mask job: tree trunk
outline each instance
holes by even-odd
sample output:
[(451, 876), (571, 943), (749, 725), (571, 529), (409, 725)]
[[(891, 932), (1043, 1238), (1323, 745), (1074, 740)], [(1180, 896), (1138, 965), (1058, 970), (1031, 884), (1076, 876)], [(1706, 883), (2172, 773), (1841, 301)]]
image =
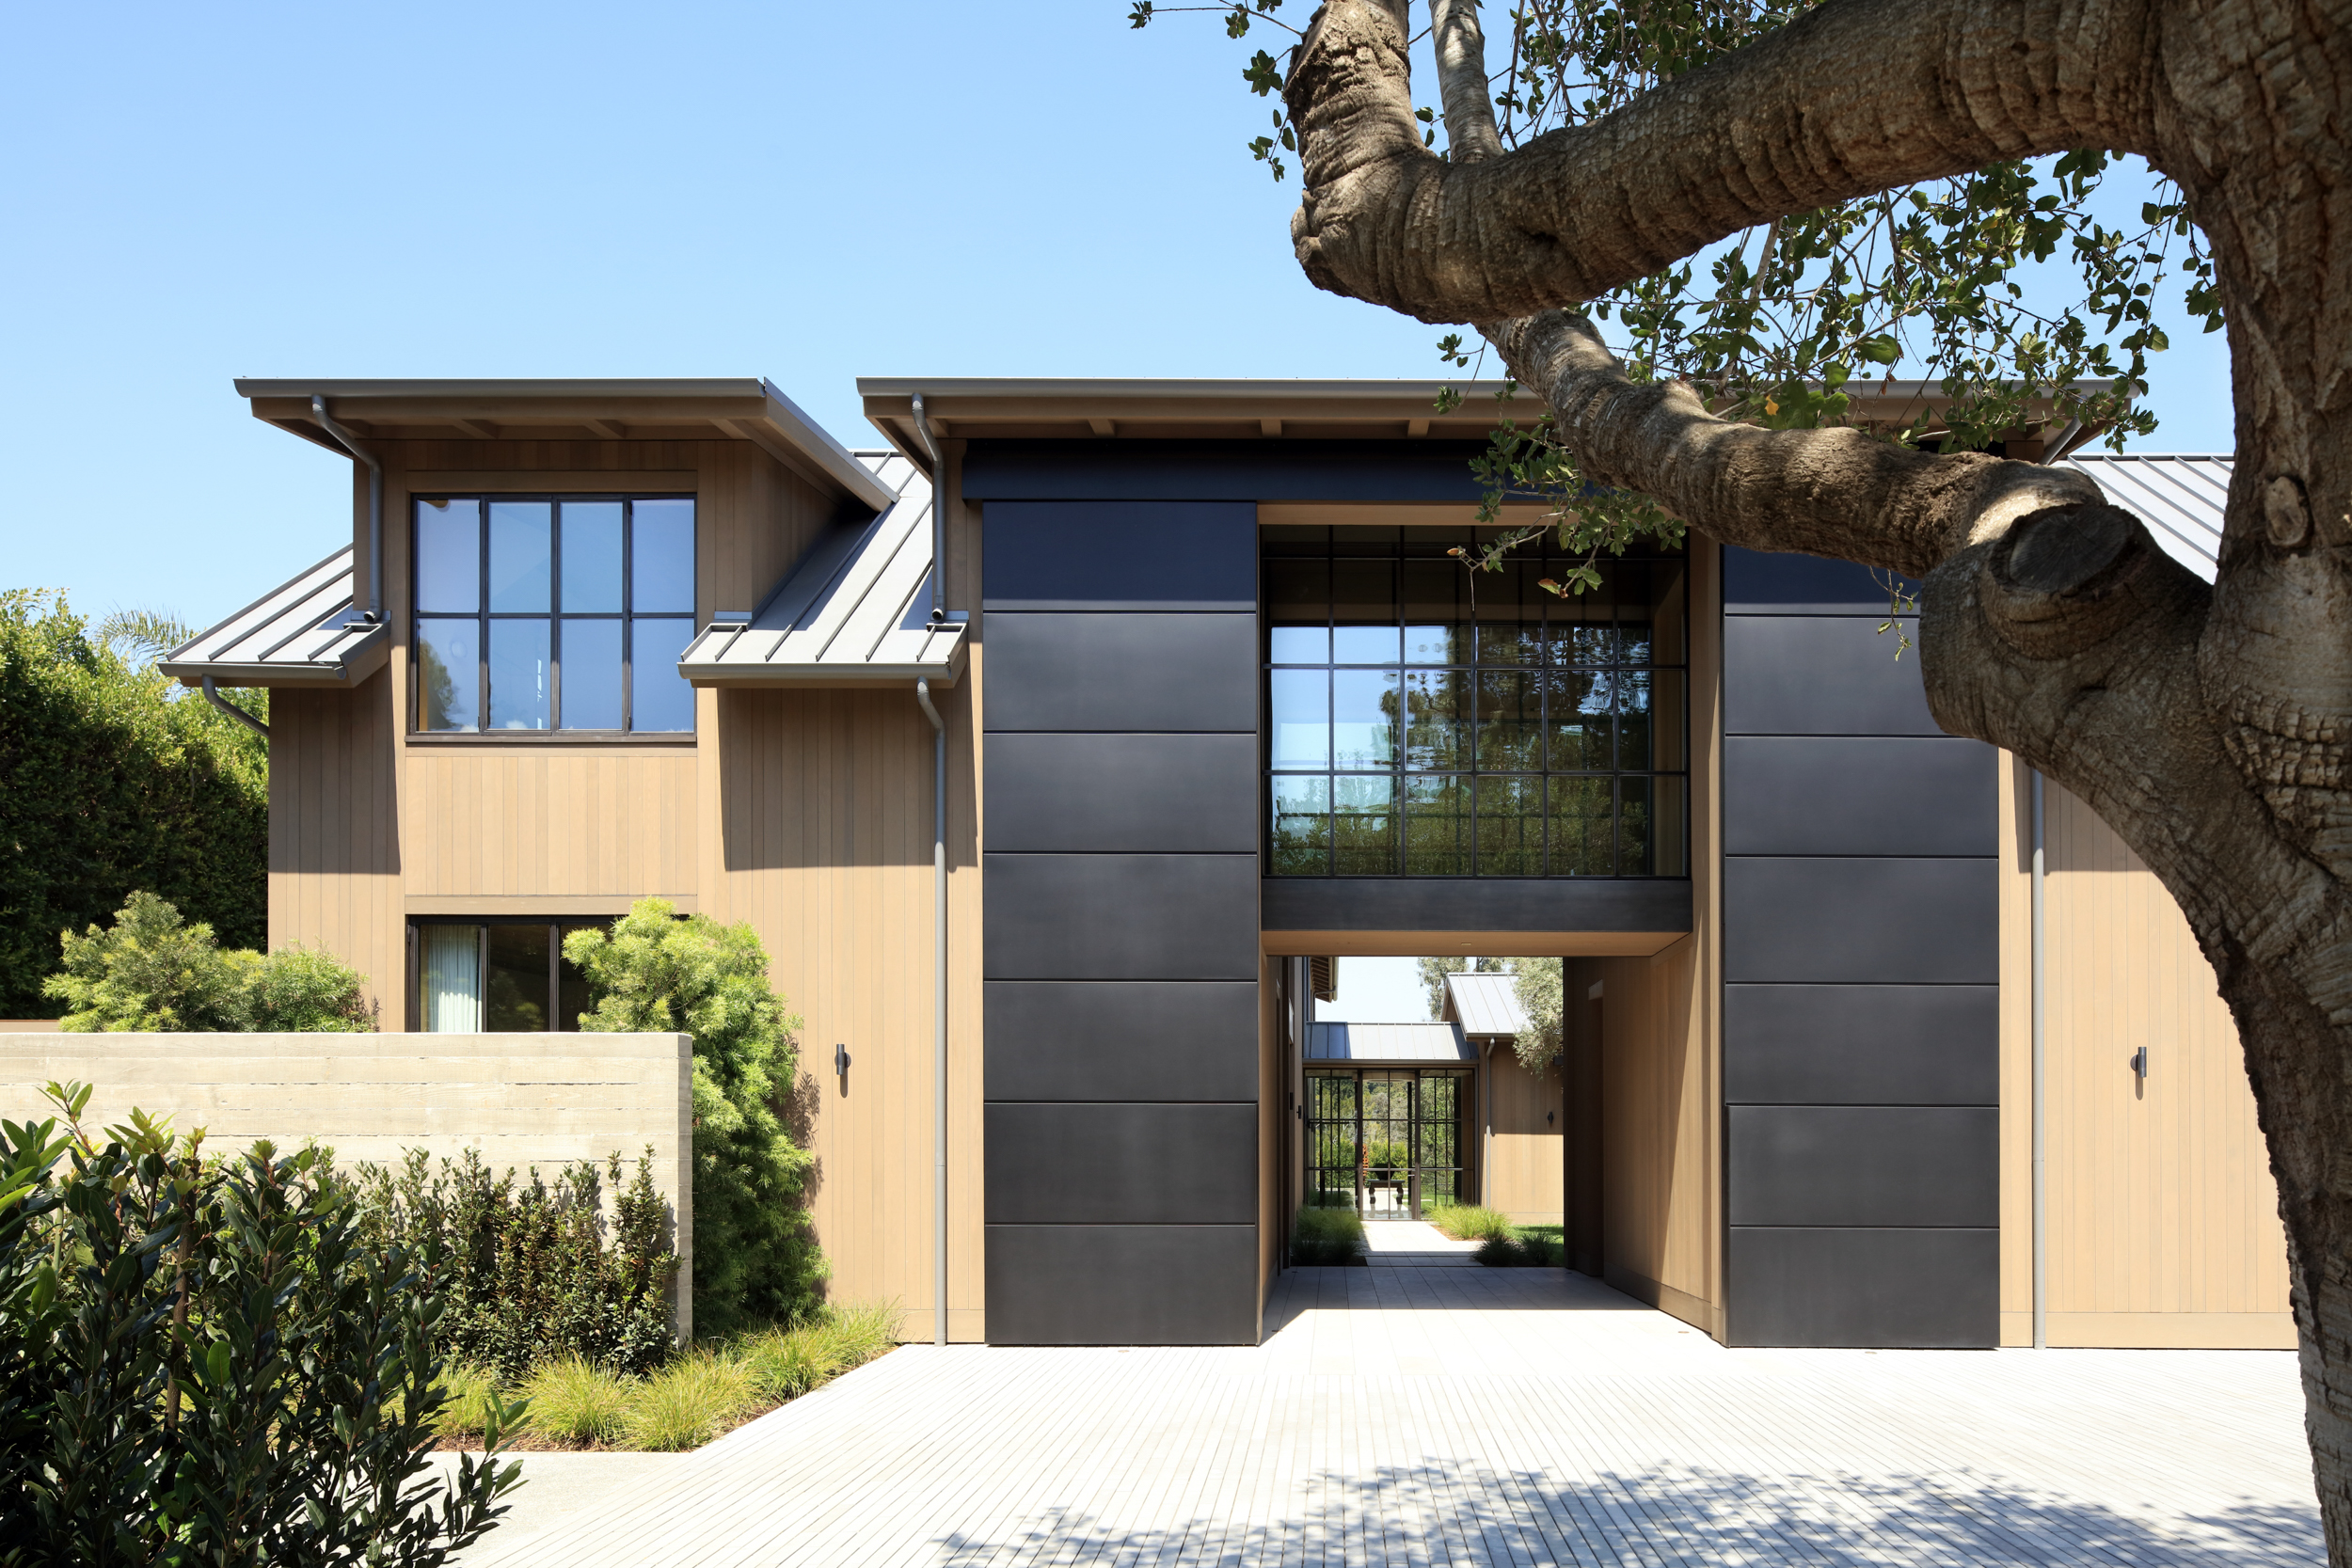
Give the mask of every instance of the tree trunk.
[[(2187, 915), (2237, 1023), (2285, 1223), (2314, 1472), (2332, 1563), (2352, 1568), (2352, 0), (1831, 0), (1771, 38), (1668, 84), (1608, 118), (1504, 153), (1474, 128), (1490, 116), (1474, 18), (1461, 0), (1433, 6), (1449, 134), (1464, 153), (1450, 163), (1426, 150), (1412, 119), (1403, 0), (1330, 0), (1311, 22), (1286, 90), (1301, 140), (1305, 192), (1292, 229), (1301, 264), (1315, 282), (1433, 322), (1474, 322), (1522, 383), (1545, 397), (1587, 476), (1649, 495), (1724, 543), (1850, 559), (1925, 577), (1921, 657), (1933, 714), (1946, 730), (2006, 747), (2087, 801), (2153, 869)], [(2138, 153), (2180, 182), (2211, 243), (2229, 328), (2238, 446), (2217, 584), (2198, 581), (2081, 475), (1984, 456), (1913, 453), (1848, 431), (1765, 432), (1713, 420), (1689, 387), (1632, 383), (1575, 307), (1752, 225), (1832, 201), (2079, 145)]]

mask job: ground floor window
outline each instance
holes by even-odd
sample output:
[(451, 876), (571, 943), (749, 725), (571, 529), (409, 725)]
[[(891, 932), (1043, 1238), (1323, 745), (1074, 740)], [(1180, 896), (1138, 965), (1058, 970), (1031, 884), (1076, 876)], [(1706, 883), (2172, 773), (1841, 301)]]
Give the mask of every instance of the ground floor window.
[(1312, 1071), (1307, 1075), (1309, 1148), (1307, 1202), (1310, 1207), (1355, 1207), (1366, 1219), (1420, 1218), (1429, 1207), (1472, 1200), (1474, 1174), (1465, 1160), (1472, 1099), (1470, 1071), (1458, 1069), (1367, 1069)]
[(437, 1033), (577, 1031), (580, 1015), (591, 1006), (585, 976), (562, 956), (562, 939), (571, 931), (605, 925), (594, 920), (451, 920), (418, 921), (409, 926), (411, 1022), (414, 1029)]

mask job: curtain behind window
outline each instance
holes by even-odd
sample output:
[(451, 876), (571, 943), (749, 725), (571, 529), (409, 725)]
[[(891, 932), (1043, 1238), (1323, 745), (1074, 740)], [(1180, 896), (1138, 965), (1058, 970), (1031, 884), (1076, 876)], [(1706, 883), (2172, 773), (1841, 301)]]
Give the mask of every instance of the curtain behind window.
[(480, 957), (480, 928), (472, 926), (425, 926), (421, 931), (421, 990), (422, 994), (423, 1029), (427, 1032), (475, 1033), (482, 1031), (482, 981)]

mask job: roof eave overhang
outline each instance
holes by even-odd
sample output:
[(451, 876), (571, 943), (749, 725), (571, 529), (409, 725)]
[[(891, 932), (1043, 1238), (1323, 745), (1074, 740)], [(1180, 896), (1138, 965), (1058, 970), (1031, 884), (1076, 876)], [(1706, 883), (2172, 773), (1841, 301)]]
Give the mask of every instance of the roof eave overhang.
[[(863, 377), (857, 382), (867, 419), (899, 452), (928, 474), (929, 456), (914, 427), (913, 397), (921, 393), (933, 438), (1486, 439), (1494, 426), (1502, 382), (1326, 380), (1196, 380)], [(1859, 423), (1895, 425), (1922, 410), (1936, 416), (1951, 400), (1934, 381), (1898, 381), (1848, 386)], [(2036, 399), (2031, 422), (2020, 436), (2040, 432), (2053, 413), (2052, 399)], [(1440, 391), (1450, 387), (1461, 394), (1459, 404), (1441, 414), (1437, 406)], [(1530, 418), (1538, 404), (1523, 391), (1515, 411)], [(2105, 390), (2107, 383), (2084, 381), (2082, 390)]]
[(896, 494), (771, 383), (756, 378), (587, 380), (314, 380), (239, 378), (234, 384), (256, 418), (341, 454), (342, 449), (317, 425), (310, 400), (325, 396), (333, 418), (365, 439), (733, 439), (748, 441), (822, 490), (882, 511)]

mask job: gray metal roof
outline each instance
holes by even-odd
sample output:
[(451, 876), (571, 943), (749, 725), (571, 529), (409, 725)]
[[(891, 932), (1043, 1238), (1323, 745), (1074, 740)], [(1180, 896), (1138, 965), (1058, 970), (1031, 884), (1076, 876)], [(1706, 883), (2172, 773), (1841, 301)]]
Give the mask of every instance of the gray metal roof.
[(965, 662), (966, 625), (961, 620), (930, 624), (930, 486), (907, 459), (894, 452), (861, 451), (856, 454), (898, 498), (869, 523), (838, 526), (818, 541), (747, 619), (722, 614), (693, 641), (680, 659), (680, 673), (699, 684), (726, 685), (909, 683), (919, 676), (952, 685)]
[(1507, 973), (1448, 973), (1445, 981), (1454, 1014), (1467, 1035), (1474, 1037), (1515, 1036), (1528, 1026), (1528, 1021), (1515, 995), (1516, 976)]
[(1309, 1025), (1306, 1060), (1311, 1063), (1349, 1063), (1366, 1065), (1410, 1063), (1474, 1063), (1478, 1058), (1459, 1026), (1453, 1023), (1327, 1022)]
[(220, 685), (261, 687), (314, 685), (355, 686), (386, 663), (390, 644), (389, 626), (366, 624), (354, 610), (354, 548), (348, 545), (248, 606), (170, 652), (157, 666), (166, 674), (193, 686), (209, 674)]
[(2098, 483), (2111, 503), (2142, 518), (2161, 548), (2209, 583), (2216, 579), (2228, 490), (2233, 469), (2233, 454), (2106, 454), (2077, 453), (2055, 466), (2081, 470)]

